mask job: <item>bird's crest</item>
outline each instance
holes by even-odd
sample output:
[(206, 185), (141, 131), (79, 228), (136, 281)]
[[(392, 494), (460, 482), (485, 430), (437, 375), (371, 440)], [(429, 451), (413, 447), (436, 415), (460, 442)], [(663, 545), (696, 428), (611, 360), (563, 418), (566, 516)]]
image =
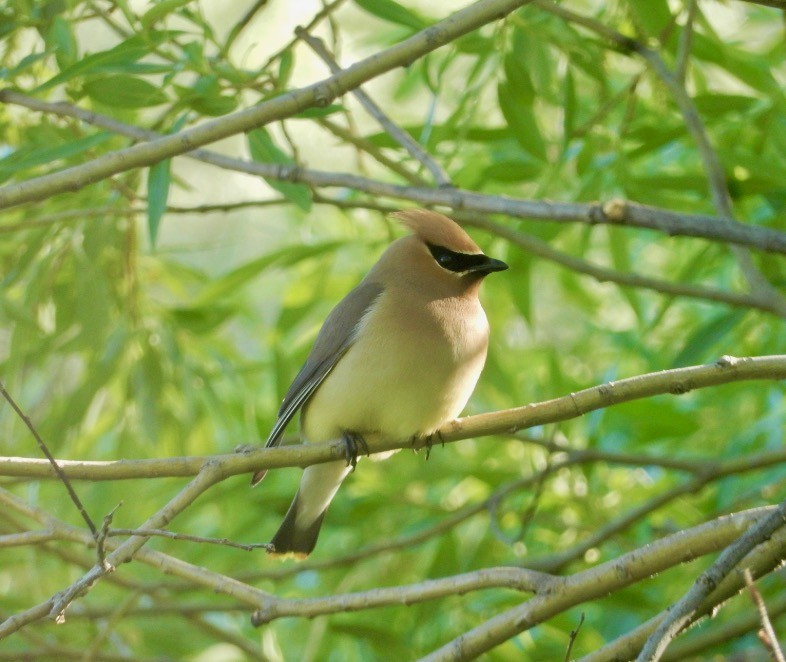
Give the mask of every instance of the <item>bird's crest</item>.
[(443, 247), (456, 252), (471, 254), (477, 254), (483, 252), (462, 228), (453, 220), (443, 215), (433, 211), (421, 209), (410, 209), (394, 213), (390, 215), (407, 227), (419, 238), (427, 244)]

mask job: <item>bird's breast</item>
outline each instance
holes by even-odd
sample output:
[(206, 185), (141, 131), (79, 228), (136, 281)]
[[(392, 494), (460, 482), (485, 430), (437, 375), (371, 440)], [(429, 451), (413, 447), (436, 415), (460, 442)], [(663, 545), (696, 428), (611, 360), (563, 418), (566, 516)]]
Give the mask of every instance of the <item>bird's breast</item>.
[(378, 433), (390, 438), (403, 438), (417, 434), (428, 434), (460, 414), (472, 392), (485, 362), (488, 340), (488, 325), (485, 314), (477, 299), (448, 298), (425, 301), (385, 291), (357, 326), (353, 343), (303, 409), (302, 424), (305, 437), (312, 442), (336, 438), (345, 430), (361, 433)]

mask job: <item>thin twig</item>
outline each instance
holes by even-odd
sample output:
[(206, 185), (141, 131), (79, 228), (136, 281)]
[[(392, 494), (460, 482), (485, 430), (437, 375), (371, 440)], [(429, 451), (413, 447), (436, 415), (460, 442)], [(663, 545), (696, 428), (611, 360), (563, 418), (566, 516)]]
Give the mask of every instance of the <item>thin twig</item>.
[(270, 543), (238, 543), (225, 538), (214, 538), (178, 533), (161, 529), (133, 529), (113, 528), (108, 530), (107, 535), (112, 537), (123, 536), (163, 537), (175, 540), (179, 540), (207, 544), (212, 544), (235, 548), (247, 551), (251, 551), (257, 549), (270, 549)]
[(412, 172), (397, 161), (388, 157), (375, 145), (370, 141), (364, 138), (357, 136), (347, 129), (331, 121), (327, 118), (321, 118), (317, 122), (340, 139), (353, 145), (369, 155), (379, 163), (386, 167), (400, 176), (411, 184), (417, 186), (426, 186), (426, 181), (417, 174)]
[(269, 0), (256, 0), (254, 3), (238, 21), (233, 26), (224, 44), (221, 48), (221, 52), (219, 57), (225, 57), (228, 53), (235, 40), (248, 25), (259, 11), (267, 4)]
[[(341, 6), (347, 0), (336, 0), (323, 6), (323, 9), (319, 11), (305, 27), (304, 30), (311, 32), (323, 20), (327, 18)], [(299, 37), (295, 36), (284, 46), (268, 58), (260, 70), (265, 70), (274, 62), (280, 59), (283, 55), (300, 41)]]
[(83, 518), (94, 537), (97, 536), (98, 532), (96, 527), (75, 491), (69, 479), (62, 470), (30, 419), (22, 410), (9, 393), (0, 381), (0, 393), (10, 405), (15, 412), (24, 423), (35, 439), (40, 449), (47, 459), (57, 477), (64, 485), (72, 501)]
[(310, 617), (320, 615), (361, 610), (390, 605), (408, 605), (489, 588), (504, 588), (536, 594), (547, 593), (558, 588), (559, 579), (550, 575), (516, 567), (493, 567), (442, 578), (428, 580), (408, 585), (373, 589), (368, 591), (319, 598), (301, 599), (281, 599), (270, 602), (253, 614), (251, 624), (258, 626), (286, 616)]
[(648, 639), (637, 658), (637, 662), (657, 662), (671, 641), (691, 619), (702, 602), (754, 547), (766, 540), (786, 524), (786, 500), (772, 512), (751, 527), (733, 543), (727, 547), (715, 562), (696, 581), (692, 587), (678, 602), (674, 604), (658, 627)]
[(121, 501), (108, 514), (104, 516), (101, 529), (96, 536), (96, 548), (99, 567), (103, 567), (106, 572), (110, 572), (114, 569), (107, 563), (105, 556), (105, 551), (104, 547), (106, 538), (109, 534), (111, 522), (112, 522), (115, 512), (122, 506), (123, 502)]
[[(649, 48), (645, 44), (624, 35), (590, 17), (578, 14), (549, 0), (533, 0), (534, 4), (543, 10), (596, 32), (627, 51), (638, 54), (651, 68), (670, 92), (682, 115), (685, 126), (693, 138), (704, 167), (710, 195), (719, 217), (725, 222), (735, 222), (731, 197), (727, 186), (725, 174), (717, 154), (710, 141), (702, 120), (684, 85), (666, 65), (659, 53)], [(771, 305), (781, 317), (786, 317), (786, 299), (766, 278), (754, 263), (750, 254), (740, 247), (732, 246), (731, 250), (739, 262), (741, 270), (753, 292), (769, 299)]]
[(688, 8), (685, 25), (680, 35), (676, 59), (674, 76), (683, 87), (686, 81), (687, 69), (691, 51), (693, 38), (693, 28), (695, 19), (698, 9), (698, 0), (687, 0), (688, 4)]
[(500, 20), (530, 0), (479, 0), (391, 47), (356, 63), (340, 73), (307, 86), (271, 98), (251, 107), (148, 142), (109, 153), (83, 164), (0, 188), (0, 208), (7, 208), (26, 203), (47, 199), (57, 194), (77, 190), (122, 172), (154, 164), (165, 159), (191, 151), (196, 148), (291, 116), (308, 108), (325, 106), (338, 96), (355, 88), (365, 82), (406, 64), (489, 23)]
[[(529, 220), (538, 219), (556, 222), (576, 222), (631, 227), (653, 230), (672, 235), (696, 237), (718, 242), (731, 242), (769, 252), (786, 254), (786, 233), (767, 227), (728, 221), (717, 216), (680, 213), (623, 200), (586, 204), (528, 200), (483, 194), (459, 189), (436, 189), (419, 186), (402, 186), (345, 173), (339, 173), (248, 161), (229, 157), (203, 149), (192, 149), (183, 155), (221, 168), (253, 175), (321, 187), (350, 188), (373, 195), (404, 199), (426, 205), (440, 205), (464, 212), (496, 213)], [(64, 103), (49, 103), (6, 89), (0, 91), (0, 103), (14, 103), (39, 111), (74, 117), (108, 130), (140, 140), (154, 141), (163, 137), (156, 132), (121, 123), (111, 118)]]
[[(441, 187), (452, 187), (451, 179), (444, 170), (414, 139), (391, 120), (387, 115), (361, 88), (357, 87), (351, 91), (366, 111), (374, 118), (393, 139), (405, 148), (410, 155), (428, 169), (434, 178), (436, 184)], [(341, 72), (341, 68), (327, 49), (321, 39), (315, 37), (301, 28), (297, 28), (296, 32), (328, 66), (331, 72), (335, 75)]]
[(786, 662), (783, 652), (780, 646), (769, 615), (767, 607), (760, 593), (756, 587), (750, 569), (746, 567), (743, 570), (743, 576), (750, 595), (759, 615), (762, 628), (759, 634), (759, 638), (767, 649), (774, 662)]
[(575, 642), (576, 638), (585, 619), (585, 615), (583, 611), (580, 616), (579, 622), (575, 629), (571, 630), (568, 644), (565, 657), (565, 662), (569, 662), (573, 646)]

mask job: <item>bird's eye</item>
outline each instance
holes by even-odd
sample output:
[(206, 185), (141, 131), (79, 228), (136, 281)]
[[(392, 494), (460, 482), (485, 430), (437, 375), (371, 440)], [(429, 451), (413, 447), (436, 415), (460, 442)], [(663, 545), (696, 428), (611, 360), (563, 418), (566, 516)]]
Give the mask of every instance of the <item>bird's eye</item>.
[(436, 256), (437, 261), (440, 265), (449, 269), (449, 265), (453, 262), (452, 256), (447, 253), (442, 253)]
[(487, 259), (485, 255), (481, 254), (469, 254), (452, 251), (444, 247), (430, 244), (427, 244), (428, 248), (436, 262), (443, 268), (452, 272), (461, 273), (471, 271), (478, 265), (484, 263)]

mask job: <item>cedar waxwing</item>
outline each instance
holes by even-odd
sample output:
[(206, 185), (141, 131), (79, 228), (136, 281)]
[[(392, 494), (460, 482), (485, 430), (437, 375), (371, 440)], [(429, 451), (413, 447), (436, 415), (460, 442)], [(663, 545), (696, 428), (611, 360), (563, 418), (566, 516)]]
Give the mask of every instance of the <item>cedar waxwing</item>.
[[(273, 554), (305, 557), (314, 549), (325, 512), (344, 478), (350, 472), (365, 434), (397, 439), (428, 435), (460, 414), (475, 387), (485, 361), (490, 330), (477, 293), (485, 275), (508, 268), (504, 262), (486, 256), (461, 227), (441, 214), (425, 210), (409, 210), (392, 214), (414, 233), (392, 243), (364, 279), (329, 313), (306, 361), (287, 392), (265, 447), (277, 446), (288, 423), (300, 410), (302, 435), (309, 443), (344, 438), (348, 451), (348, 460), (307, 466), (286, 517), (271, 542)], [(251, 484), (259, 483), (266, 472), (256, 473)]]

